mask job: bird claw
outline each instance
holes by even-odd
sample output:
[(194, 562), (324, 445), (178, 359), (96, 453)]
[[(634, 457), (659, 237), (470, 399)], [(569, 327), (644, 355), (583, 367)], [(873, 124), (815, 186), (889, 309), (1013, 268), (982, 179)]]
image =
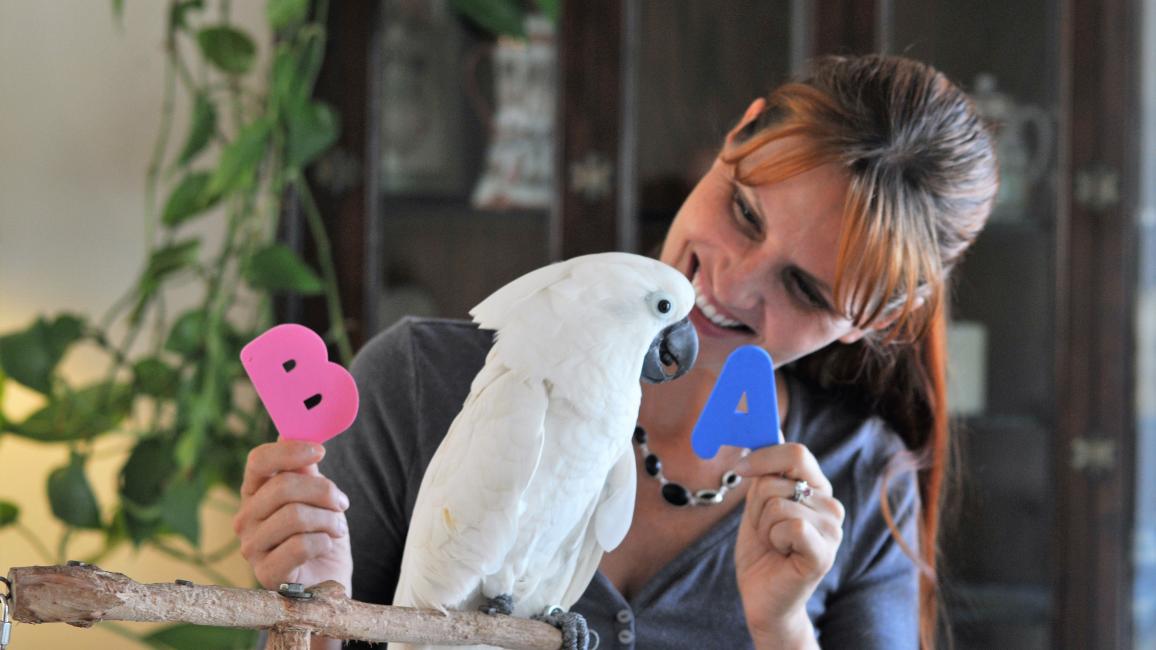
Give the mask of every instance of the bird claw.
[(490, 615), (510, 615), (513, 611), (513, 599), (511, 594), (501, 594), (492, 598), (487, 598), (485, 603), (478, 607), (478, 611)]
[(553, 608), (545, 613), (534, 615), (533, 619), (547, 623), (559, 629), (562, 633), (562, 650), (589, 650), (591, 632), (588, 627), (587, 621), (582, 615), (575, 612), (566, 612), (558, 608)]

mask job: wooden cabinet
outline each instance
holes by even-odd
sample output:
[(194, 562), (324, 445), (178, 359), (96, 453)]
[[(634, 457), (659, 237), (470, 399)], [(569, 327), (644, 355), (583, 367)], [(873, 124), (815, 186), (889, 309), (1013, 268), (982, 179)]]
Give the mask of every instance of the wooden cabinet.
[[(586, 0), (565, 2), (557, 34), (554, 190), (549, 205), (511, 210), (474, 208), (469, 194), (485, 162), (487, 123), (477, 100), (492, 100), (486, 38), (452, 18), (441, 1), (409, 2), (330, 2), (328, 53), (317, 93), (339, 109), (343, 128), (340, 146), (311, 171), (337, 253), (344, 305), (355, 341), (363, 341), (404, 312), (464, 318), (469, 307), (509, 279), (549, 261), (602, 250), (648, 251), (659, 241), (683, 198), (748, 102), (788, 76), (806, 58), (817, 53), (899, 52), (930, 62), (966, 88), (991, 100), (989, 109), (1005, 119), (1005, 193), (994, 217), (958, 271), (952, 316), (971, 342), (953, 347), (960, 368), (978, 368), (958, 418), (966, 477), (945, 538), (945, 593), (959, 648), (1123, 648), (1143, 638), (1133, 628), (1134, 553), (1139, 419), (1136, 406), (1137, 328), (1138, 266), (1140, 223), (1141, 3), (1137, 0), (823, 0), (675, 0)], [(390, 138), (427, 138), (412, 170), (385, 155)], [(321, 307), (308, 301), (287, 305), (286, 316), (324, 329)], [(396, 40), (405, 20), (415, 21), (415, 38)], [(295, 220), (288, 219), (286, 237), (293, 241)]]

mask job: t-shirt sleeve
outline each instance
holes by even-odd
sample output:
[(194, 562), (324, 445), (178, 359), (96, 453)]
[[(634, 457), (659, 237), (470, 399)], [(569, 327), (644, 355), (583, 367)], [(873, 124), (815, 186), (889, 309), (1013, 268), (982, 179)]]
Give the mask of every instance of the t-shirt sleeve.
[(911, 470), (889, 474), (884, 467), (858, 467), (856, 505), (848, 508), (844, 539), (847, 570), (840, 587), (828, 601), (826, 610), (817, 623), (820, 645), (831, 648), (886, 649), (919, 648), (918, 570), (914, 560), (906, 554), (884, 519), (881, 507), (883, 477), (887, 477), (888, 497), (895, 523), (908, 547), (918, 553), (919, 496), (915, 473)]
[(358, 354), (351, 367), (360, 395), (359, 412), (351, 428), (327, 444), (327, 453), (320, 465), (321, 472), (333, 481), (349, 497), (350, 506), (347, 512), (354, 565), (352, 586), (354, 599), (371, 603), (390, 604), (396, 586), (408, 523), (405, 506), (408, 487), (411, 483), (417, 444), (416, 392), (415, 369), (411, 328), (404, 322), (370, 341)]

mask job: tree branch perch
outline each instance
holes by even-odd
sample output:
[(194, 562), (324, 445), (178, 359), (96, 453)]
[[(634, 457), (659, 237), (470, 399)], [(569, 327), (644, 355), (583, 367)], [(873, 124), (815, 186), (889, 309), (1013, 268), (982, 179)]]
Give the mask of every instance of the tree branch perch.
[(37, 566), (12, 568), (8, 575), (12, 591), (12, 618), (30, 624), (60, 622), (85, 628), (103, 620), (150, 622), (182, 622), (198, 625), (269, 630), (272, 648), (307, 648), (310, 635), (349, 640), (449, 645), (486, 644), (518, 650), (558, 650), (561, 646), (561, 633), (550, 625), (532, 620), (470, 612), (449, 612), (446, 616), (436, 611), (371, 604), (348, 599), (338, 582), (325, 582), (307, 589), (314, 595), (307, 599), (293, 599), (268, 590), (168, 583), (140, 584), (122, 574), (105, 571), (95, 566)]

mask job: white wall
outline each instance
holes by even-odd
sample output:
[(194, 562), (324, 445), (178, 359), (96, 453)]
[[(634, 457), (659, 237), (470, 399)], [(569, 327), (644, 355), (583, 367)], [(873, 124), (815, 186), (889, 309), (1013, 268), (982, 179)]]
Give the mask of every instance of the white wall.
[[(145, 173), (161, 113), (164, 62), (162, 50), (166, 3), (158, 0), (127, 0), (122, 24), (113, 19), (110, 0), (0, 0), (0, 333), (23, 327), (41, 312), (80, 311), (97, 320), (132, 283), (144, 260)], [(51, 545), (57, 541), (60, 529), (50, 516), (43, 486), (47, 473), (65, 461), (65, 450), (0, 436), (0, 498), (23, 505), (23, 521)], [(13, 647), (23, 650), (71, 647), (132, 648), (133, 643), (98, 627), (89, 631), (58, 624), (14, 626)], [(102, 566), (145, 582), (168, 582), (179, 577), (207, 583), (209, 579), (186, 566), (149, 551), (138, 554), (126, 549), (103, 561)], [(115, 490), (115, 476), (132, 441), (104, 438), (88, 475), (105, 510)], [(0, 529), (0, 576), (11, 567), (49, 563), (20, 534)], [(233, 2), (233, 22), (258, 36), (258, 43), (265, 44), (263, 0)], [(216, 549), (233, 537), (227, 513), (205, 510), (205, 548)], [(104, 369), (103, 356), (81, 351), (66, 358), (66, 375), (81, 382)], [(34, 393), (10, 389), (3, 399), (6, 414), (25, 414), (38, 405)], [(220, 566), (237, 584), (252, 585), (247, 565), (236, 555)], [(178, 96), (178, 122), (170, 148), (180, 147), (187, 99)], [(100, 546), (91, 534), (73, 545), (73, 557), (82, 557)], [(221, 229), (214, 220), (200, 231), (218, 240)]]

